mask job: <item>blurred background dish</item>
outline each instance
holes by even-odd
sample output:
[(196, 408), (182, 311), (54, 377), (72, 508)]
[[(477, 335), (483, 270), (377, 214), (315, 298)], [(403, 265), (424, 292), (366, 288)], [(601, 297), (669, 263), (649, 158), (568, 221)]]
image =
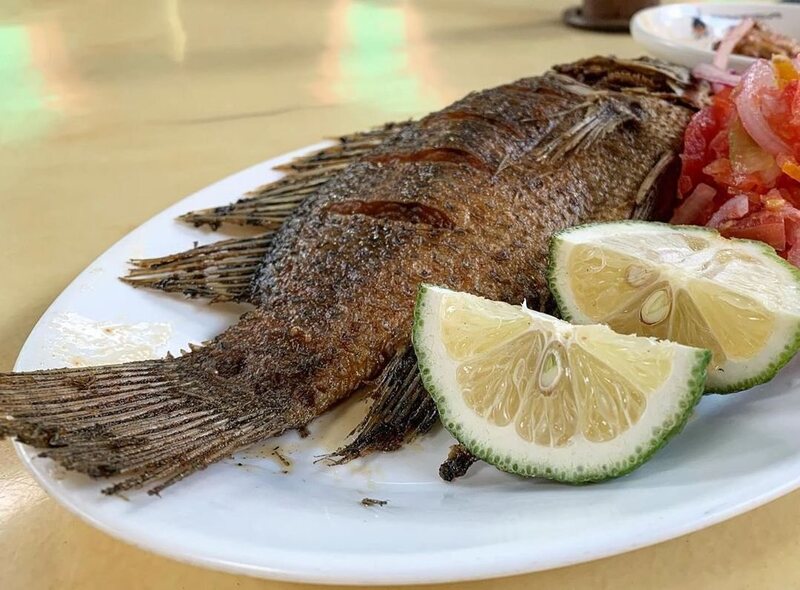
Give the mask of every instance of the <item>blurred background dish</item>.
[(800, 39), (800, 5), (763, 3), (695, 4), (686, 3), (666, 5), (644, 9), (632, 17), (630, 29), (633, 38), (650, 52), (660, 58), (690, 67), (712, 61), (715, 47), (730, 29), (749, 17), (757, 24), (748, 37), (738, 44), (728, 63), (730, 68), (737, 72), (743, 72), (756, 58), (738, 54), (742, 52), (758, 55), (764, 50), (772, 53), (778, 48), (786, 48), (791, 54), (791, 49)]
[(580, 5), (571, 7), (564, 11), (563, 16), (564, 21), (567, 25), (584, 29), (611, 32), (628, 32), (630, 19), (636, 12), (645, 8), (659, 5), (659, 0), (583, 0)]

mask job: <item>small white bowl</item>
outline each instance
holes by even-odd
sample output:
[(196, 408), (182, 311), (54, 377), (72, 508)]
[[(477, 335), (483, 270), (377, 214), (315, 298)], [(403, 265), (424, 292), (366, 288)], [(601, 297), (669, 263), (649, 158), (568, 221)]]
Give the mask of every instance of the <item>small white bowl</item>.
[[(750, 17), (764, 24), (771, 29), (800, 41), (800, 5), (763, 3), (705, 4), (686, 3), (665, 5), (642, 10), (635, 14), (631, 21), (631, 33), (634, 39), (659, 58), (689, 67), (711, 62), (713, 58), (712, 44), (721, 39), (729, 28), (736, 25), (744, 18)], [(728, 65), (737, 72), (744, 71), (754, 60), (749, 57), (732, 55)], [(693, 24), (695, 18), (699, 18), (706, 26), (706, 35), (695, 35)]]

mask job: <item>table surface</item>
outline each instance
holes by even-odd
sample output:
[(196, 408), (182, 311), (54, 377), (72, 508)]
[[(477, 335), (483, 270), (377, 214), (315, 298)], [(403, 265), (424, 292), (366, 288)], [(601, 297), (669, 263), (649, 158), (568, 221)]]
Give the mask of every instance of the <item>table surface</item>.
[[(27, 334), (43, 311), (80, 270), (127, 232), (178, 199), (222, 177), (270, 157), (333, 135), (418, 115), (443, 106), (471, 91), (540, 72), (550, 65), (601, 52), (632, 56), (640, 53), (629, 36), (586, 33), (561, 27), (559, 16), (569, 3), (562, 0), (431, 0), (425, 1), (329, 0), (214, 1), (142, 0), (137, 2), (10, 0), (0, 6), (0, 335), (0, 371), (9, 370)], [(165, 559), (125, 544), (87, 526), (47, 497), (21, 466), (8, 442), (0, 443), (0, 586), (10, 589), (67, 588), (287, 588), (293, 585), (206, 571)], [(496, 581), (459, 584), (458, 588), (551, 589), (589, 588), (710, 589), (800, 587), (800, 493), (795, 493), (755, 511), (700, 532), (635, 552), (573, 567)]]

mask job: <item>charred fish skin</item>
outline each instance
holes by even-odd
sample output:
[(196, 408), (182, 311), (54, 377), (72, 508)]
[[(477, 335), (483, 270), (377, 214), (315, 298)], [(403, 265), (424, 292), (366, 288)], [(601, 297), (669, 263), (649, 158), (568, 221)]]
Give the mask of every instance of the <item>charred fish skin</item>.
[(447, 109), (406, 126), (350, 164), (301, 201), (272, 236), (246, 298), (257, 306), (226, 332), (181, 358), (110, 367), (0, 375), (0, 432), (45, 449), (44, 453), (70, 468), (94, 476), (124, 476), (109, 489), (111, 493), (157, 482), (156, 492), (245, 445), (305, 424), (380, 375), (390, 360), (408, 348), (416, 287), (423, 281), (510, 302), (547, 303), (546, 268), (548, 241), (553, 232), (578, 223), (633, 216), (651, 175), (653, 167), (678, 150), (691, 109), (646, 93), (594, 88), (563, 74), (549, 73), (467, 96)]
[(339, 137), (333, 145), (296, 159), (287, 164), (275, 168), (287, 173), (282, 179), (259, 187), (237, 201), (228, 205), (186, 213), (178, 219), (197, 227), (206, 226), (216, 229), (225, 224), (261, 227), (275, 230), (293, 209), (308, 196), (315, 192), (338, 172), (379, 145), (388, 141), (412, 121), (396, 123), (387, 123), (375, 129), (354, 133)]
[[(477, 114), (497, 106), (529, 114), (515, 135), (493, 121), (433, 114), (403, 132), (397, 140), (349, 166), (299, 208), (278, 233), (256, 278), (254, 302), (277, 316), (291, 318), (291, 326), (316, 345), (328, 346), (324, 358), (347, 358), (339, 367), (327, 366), (319, 373), (321, 396), (335, 398), (378, 375), (389, 358), (407, 346), (416, 288), (424, 281), (508, 302), (532, 301), (542, 305), (550, 298), (545, 279), (549, 238), (557, 230), (584, 222), (631, 217), (643, 181), (665, 154), (677, 151), (690, 111), (655, 98), (593, 94), (592, 88), (550, 75), (470, 95), (452, 108)], [(544, 150), (557, 143), (558, 157)], [(484, 146), (476, 138), (487, 137)]]
[[(479, 164), (463, 164), (452, 172), (456, 179), (440, 178), (423, 183), (420, 177), (428, 173), (427, 164), (417, 163), (409, 170), (406, 161), (419, 156), (409, 150), (403, 150), (400, 169), (391, 170), (387, 156), (373, 158), (383, 165), (377, 169), (371, 161), (350, 168), (354, 187), (363, 184), (358, 175), (377, 179), (376, 188), (384, 175), (389, 177), (386, 183), (398, 187), (400, 196), (411, 195), (415, 207), (438, 211), (439, 215), (414, 237), (421, 243), (417, 249), (409, 243), (405, 248), (431, 256), (420, 260), (409, 256), (391, 266), (394, 280), (405, 267), (409, 270), (401, 285), (415, 285), (425, 280), (467, 291), (485, 293), (502, 300), (519, 303), (523, 300), (540, 309), (547, 309), (551, 296), (541, 278), (546, 276), (547, 243), (555, 228), (584, 222), (635, 217), (650, 217), (660, 212), (649, 208), (653, 201), (668, 205), (675, 190), (674, 182), (667, 182), (658, 174), (649, 179), (652, 162), (661, 163), (656, 172), (674, 166), (676, 144), (654, 145), (648, 158), (639, 160), (629, 157), (634, 145), (621, 143), (578, 145), (574, 149), (580, 152), (593, 148), (597, 152), (580, 154), (580, 161), (570, 160), (570, 153), (559, 158), (567, 162), (567, 168), (560, 168), (554, 157), (538, 156), (547, 146), (562, 145), (573, 135), (560, 135), (557, 128), (550, 132), (552, 140), (544, 136), (549, 130), (542, 124), (527, 147), (535, 156), (495, 157), (489, 162), (498, 170), (490, 176), (481, 173)], [(337, 202), (327, 210), (340, 213), (353, 193), (351, 212), (369, 216), (384, 205), (383, 194), (378, 187), (375, 191), (349, 191), (346, 178), (333, 181)], [(577, 106), (581, 116), (561, 123), (570, 132), (589, 120), (588, 126), (639, 123), (624, 110), (604, 109), (605, 103)], [(386, 412), (380, 421), (372, 413), (361, 427), (351, 444), (345, 445), (338, 457), (353, 458), (353, 447), (363, 440), (376, 439), (375, 433), (393, 433), (386, 439), (394, 438), (402, 420), (400, 413)], [(422, 158), (452, 158), (468, 162), (463, 144), (451, 152), (434, 153), (435, 145), (421, 148)], [(632, 174), (609, 172), (606, 159), (610, 153), (613, 159), (631, 164)], [(505, 216), (490, 218), (497, 203), (512, 203), (519, 201), (520, 209), (509, 208)], [(375, 402), (378, 409), (393, 407), (392, 391), (382, 391)], [(451, 186), (471, 187), (469, 199), (458, 199)], [(613, 192), (618, 190), (621, 194), (638, 195), (633, 199), (616, 199)], [(651, 132), (664, 138), (671, 125)], [(448, 225), (436, 222), (445, 218), (450, 226), (449, 231), (436, 231)], [(452, 252), (457, 258), (436, 256), (443, 251)], [(404, 301), (414, 301), (410, 290), (403, 294)], [(412, 439), (419, 432), (411, 429), (405, 438)], [(278, 260), (287, 255), (276, 250), (273, 254)], [(419, 402), (426, 408), (431, 405), (424, 396)], [(415, 185), (411, 190), (403, 191), (404, 183)], [(399, 314), (398, 323), (406, 321), (407, 314)], [(681, 117), (675, 126), (681, 128), (685, 120)], [(542, 196), (538, 200), (527, 197), (538, 193)], [(392, 333), (404, 333), (398, 326)], [(414, 269), (422, 269), (423, 273), (414, 274)], [(436, 246), (429, 242), (435, 236)], [(284, 275), (279, 269), (274, 276)], [(482, 197), (487, 199), (479, 206)]]

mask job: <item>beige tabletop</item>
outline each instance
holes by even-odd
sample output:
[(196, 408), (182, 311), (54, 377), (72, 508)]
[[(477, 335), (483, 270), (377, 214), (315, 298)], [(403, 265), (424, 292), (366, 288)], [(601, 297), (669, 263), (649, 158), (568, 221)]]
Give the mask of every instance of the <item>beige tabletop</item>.
[[(27, 334), (47, 306), (81, 269), (127, 232), (178, 199), (218, 179), (264, 159), (332, 135), (421, 114), (445, 105), (466, 92), (540, 72), (551, 64), (601, 52), (629, 56), (640, 53), (629, 36), (583, 33), (560, 26), (559, 14), (570, 3), (559, 0), (263, 0), (27, 1), (7, 0), (0, 5), (0, 365), (0, 371), (10, 369)], [(0, 589), (75, 588), (286, 588), (294, 585), (216, 573), (169, 560), (124, 544), (86, 525), (47, 497), (21, 466), (8, 442), (0, 443)], [(747, 514), (700, 532), (636, 552), (569, 568), (495, 581), (458, 584), (459, 588), (603, 589), (607, 588), (666, 589), (800, 588), (800, 492)]]

